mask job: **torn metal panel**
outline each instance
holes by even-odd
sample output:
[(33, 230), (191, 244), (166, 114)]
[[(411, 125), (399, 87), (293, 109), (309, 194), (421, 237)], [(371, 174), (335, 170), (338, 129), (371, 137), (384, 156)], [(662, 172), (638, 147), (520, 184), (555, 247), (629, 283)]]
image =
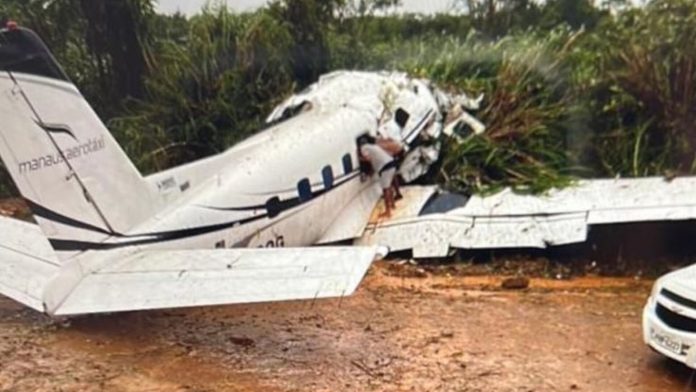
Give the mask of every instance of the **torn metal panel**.
[[(444, 213), (377, 224), (373, 229), (368, 229), (360, 240), (360, 244), (378, 244), (387, 246), (393, 251), (414, 250), (414, 257), (445, 257), (451, 248), (466, 249), (511, 248), (525, 247), (542, 248), (553, 245), (561, 245), (586, 241), (587, 234), (586, 214), (579, 213), (545, 217), (473, 217)], [(426, 249), (438, 250), (434, 253), (426, 252)]]
[(440, 213), (414, 214), (411, 207), (397, 207), (408, 209), (410, 213), (401, 213), (388, 220), (377, 222), (359, 240), (359, 244), (378, 244), (388, 246), (393, 251), (413, 250), (414, 257), (443, 257), (452, 249), (537, 248), (585, 242), (590, 225), (638, 222), (686, 220), (696, 219), (696, 199), (693, 192), (696, 187), (696, 176), (668, 181), (661, 178), (592, 180), (579, 181), (575, 186), (559, 190), (553, 190), (542, 196), (516, 194), (508, 189), (494, 195), (471, 197), (464, 206)]
[(275, 124), (297, 117), (305, 116), (309, 113), (326, 113), (347, 108), (353, 109), (374, 119), (374, 126), (367, 127), (361, 131), (376, 137), (381, 134), (380, 129), (395, 120), (398, 113), (402, 113), (403, 123), (399, 122), (396, 130), (389, 132), (388, 137), (404, 145), (406, 155), (399, 168), (399, 175), (408, 184), (426, 173), (439, 158), (444, 126), (448, 124), (448, 135), (453, 135), (461, 129), (468, 127), (476, 134), (484, 132), (486, 126), (465, 111), (479, 108), (483, 96), (473, 99), (465, 94), (454, 96), (437, 89), (430, 81), (410, 78), (407, 74), (396, 72), (369, 72), (340, 70), (322, 76), (318, 81), (299, 93), (292, 95), (274, 109), (265, 121), (270, 124)]

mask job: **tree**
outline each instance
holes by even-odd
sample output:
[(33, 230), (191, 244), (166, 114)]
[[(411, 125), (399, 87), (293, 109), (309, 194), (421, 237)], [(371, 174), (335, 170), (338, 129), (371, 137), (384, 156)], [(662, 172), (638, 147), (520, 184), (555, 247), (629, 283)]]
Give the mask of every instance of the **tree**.
[(493, 36), (498, 37), (508, 34), (512, 29), (525, 29), (531, 26), (535, 26), (539, 23), (541, 13), (540, 6), (532, 0), (454, 0), (453, 5), (454, 9), (467, 13), (473, 24), (478, 30)]
[(595, 27), (604, 13), (593, 5), (592, 0), (549, 0), (543, 8), (543, 16), (542, 23), (547, 27), (551, 27), (561, 23), (565, 23), (575, 29), (582, 27), (591, 29)]
[(151, 0), (106, 0), (102, 1), (80, 0), (1, 0), (0, 5), (0, 15), (17, 20), (20, 25), (33, 29), (47, 44), (69, 76), (101, 115), (108, 117), (115, 115), (122, 100), (127, 97), (144, 97), (144, 78), (147, 73), (146, 51), (150, 40), (147, 27), (154, 12)]
[(147, 29), (146, 19), (154, 13), (152, 5), (150, 0), (106, 0), (102, 1), (80, 0), (80, 7), (87, 23), (86, 34), (86, 44), (96, 60), (102, 89), (111, 93), (115, 100), (120, 100), (126, 97), (142, 98), (144, 94), (144, 78), (146, 71), (145, 49), (143, 44), (147, 42)]
[(335, 13), (339, 7), (343, 5), (343, 0), (277, 0), (269, 6), (271, 14), (279, 21), (286, 26), (291, 33), (294, 41), (291, 57), (293, 65), (293, 72), (296, 80), (302, 85), (308, 85), (329, 69), (330, 59), (330, 54), (326, 35), (330, 25), (335, 19)]

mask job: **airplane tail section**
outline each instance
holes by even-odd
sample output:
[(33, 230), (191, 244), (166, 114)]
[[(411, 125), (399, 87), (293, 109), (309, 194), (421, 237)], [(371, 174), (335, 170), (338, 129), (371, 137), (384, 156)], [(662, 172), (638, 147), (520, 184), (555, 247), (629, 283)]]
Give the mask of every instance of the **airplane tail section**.
[(59, 274), (61, 266), (53, 250), (38, 226), (10, 218), (0, 216), (0, 273), (0, 294), (7, 296), (29, 307), (42, 312), (46, 311), (44, 304), (44, 290), (55, 278)]
[(59, 261), (41, 229), (36, 225), (0, 216), (0, 293), (29, 307), (53, 316), (66, 316), (82, 314), (259, 302), (350, 296), (356, 289), (373, 260), (384, 257), (389, 250), (382, 247), (253, 248), (249, 249), (169, 250), (150, 251), (118, 250), (108, 251), (98, 257), (77, 258), (63, 263)]
[(151, 189), (75, 86), (69, 80), (39, 37), (30, 30), (20, 28), (0, 29), (0, 141), (0, 156), (21, 193), (29, 202), (39, 224), (62, 260), (66, 260), (75, 255), (75, 251), (68, 251), (71, 242), (85, 241), (98, 242), (117, 233), (127, 231), (152, 214), (154, 197)]

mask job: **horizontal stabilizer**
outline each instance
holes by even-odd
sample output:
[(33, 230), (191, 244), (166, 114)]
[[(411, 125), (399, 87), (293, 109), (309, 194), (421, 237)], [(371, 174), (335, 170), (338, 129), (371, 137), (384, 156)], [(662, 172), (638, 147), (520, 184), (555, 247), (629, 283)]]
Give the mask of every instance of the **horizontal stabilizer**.
[(54, 253), (48, 241), (44, 236), (40, 228), (36, 225), (5, 217), (0, 217), (0, 269), (0, 293), (32, 308), (44, 312), (42, 297), (44, 288), (47, 284), (59, 271), (60, 266)]
[(107, 263), (105, 267), (84, 276), (64, 299), (53, 309), (48, 312), (55, 315), (71, 315), (92, 313), (244, 303), (346, 296), (352, 294), (365, 274), (372, 261), (386, 252), (377, 247), (318, 247), (314, 248), (233, 249), (167, 251), (144, 251)]

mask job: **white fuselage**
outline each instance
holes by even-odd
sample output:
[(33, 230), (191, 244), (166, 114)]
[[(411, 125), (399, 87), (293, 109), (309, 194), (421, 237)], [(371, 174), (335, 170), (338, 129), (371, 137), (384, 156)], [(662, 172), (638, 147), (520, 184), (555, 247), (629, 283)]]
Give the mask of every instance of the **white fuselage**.
[[(295, 247), (351, 239), (360, 234), (349, 226), (364, 228), (380, 193), (376, 176), (360, 176), (357, 139), (366, 134), (374, 134), (386, 110), (381, 100), (388, 90), (393, 97), (392, 106), (404, 108), (411, 116), (402, 130), (402, 141), (407, 144), (414, 142), (418, 135), (438, 135), (442, 125), (439, 117), (440, 109), (430, 90), (418, 80), (410, 82), (399, 74), (373, 74), (357, 72), (335, 72), (311, 87), (308, 92), (291, 97), (275, 111), (281, 112), (295, 101), (312, 103), (310, 109), (271, 126), (219, 155), (153, 175), (146, 178), (159, 210), (154, 216), (123, 235), (107, 241), (106, 248), (135, 246), (157, 249), (189, 249), (233, 247)], [(420, 163), (421, 146), (410, 153)], [(346, 220), (346, 214), (358, 216)], [(423, 162), (425, 168), (431, 163)]]
[(193, 249), (223, 247), (260, 247), (303, 246), (317, 243), (345, 206), (366, 189), (377, 185), (374, 177), (360, 178), (356, 139), (376, 126), (376, 119), (366, 112), (347, 107), (328, 113), (305, 113), (270, 128), (242, 142), (219, 156), (151, 176), (147, 178), (163, 201), (174, 200), (170, 205), (155, 216), (121, 238), (116, 238), (112, 243), (123, 245), (129, 244), (156, 249)]
[(6, 91), (0, 110), (5, 118), (0, 154), (60, 260), (92, 258), (95, 253), (122, 249), (129, 253), (141, 250), (264, 247), (295, 247), (353, 239), (359, 236), (379, 198), (379, 187), (376, 176), (360, 176), (357, 141), (360, 136), (374, 133), (398, 110), (408, 113), (400, 138), (408, 150), (400, 172), (407, 182), (424, 173), (438, 156), (442, 111), (426, 84), (399, 74), (374, 74), (359, 72), (336, 72), (280, 105), (273, 125), (218, 155), (146, 177), (141, 175), (75, 87), (68, 81), (21, 73), (0, 74), (0, 90)]

